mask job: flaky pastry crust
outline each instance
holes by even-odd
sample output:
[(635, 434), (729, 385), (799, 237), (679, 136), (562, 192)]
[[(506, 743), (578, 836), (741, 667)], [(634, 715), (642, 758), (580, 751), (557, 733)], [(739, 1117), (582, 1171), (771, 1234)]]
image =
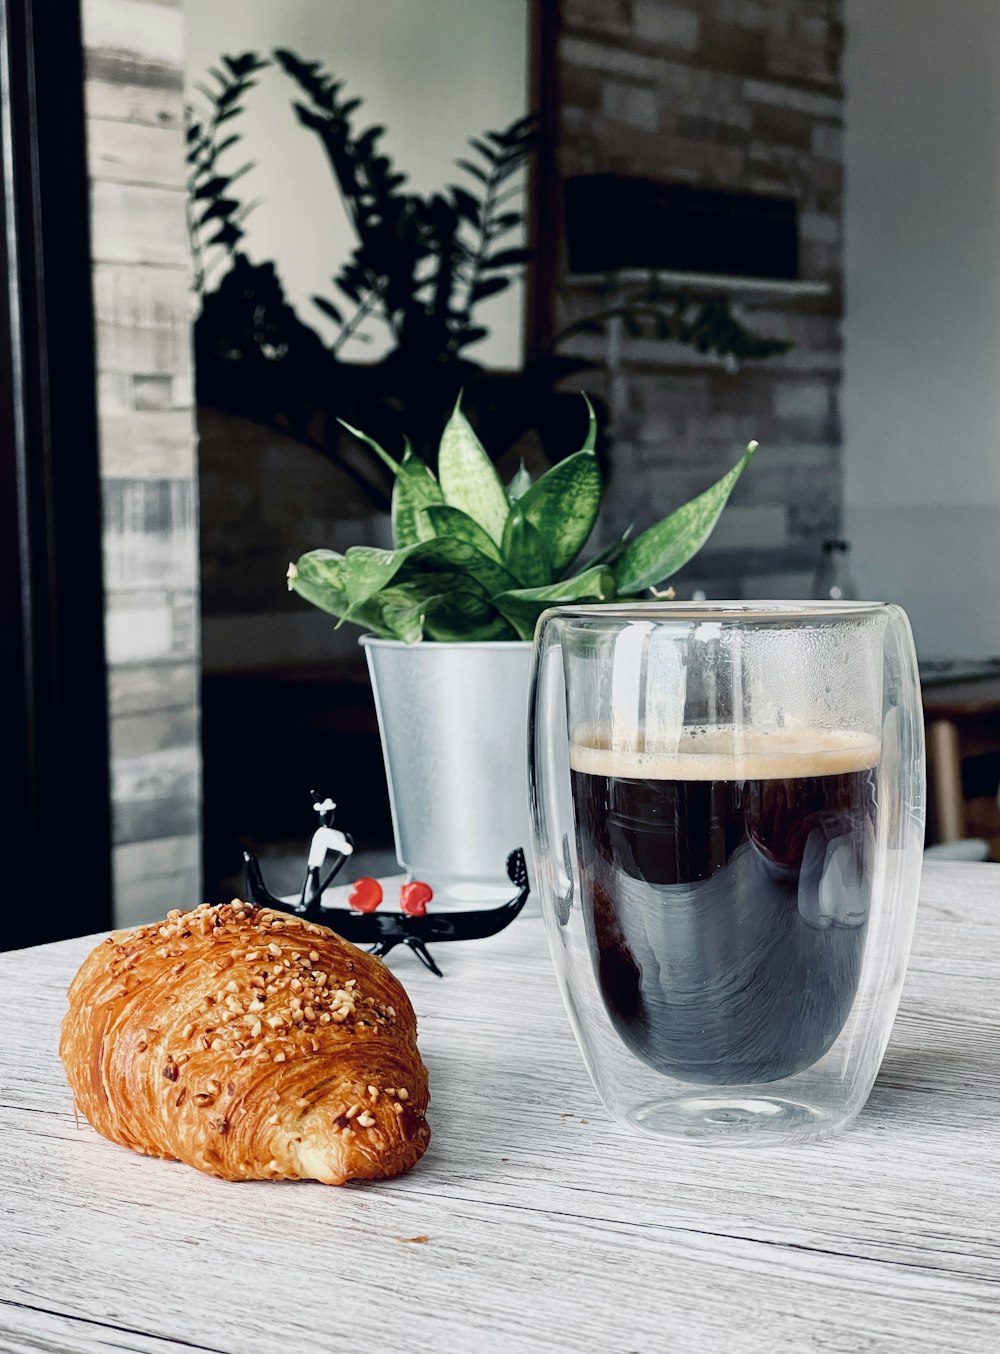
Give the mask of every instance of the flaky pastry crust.
[(78, 1107), (98, 1133), (142, 1153), (180, 1161), (224, 1179), (313, 1179), (331, 1184), (396, 1175), (418, 1162), (429, 1142), (427, 1074), (416, 1047), (416, 1020), (408, 996), (384, 963), (315, 923), (236, 901), (228, 905), (171, 912), (164, 922), (113, 934), (92, 951), (71, 983), (59, 1051)]

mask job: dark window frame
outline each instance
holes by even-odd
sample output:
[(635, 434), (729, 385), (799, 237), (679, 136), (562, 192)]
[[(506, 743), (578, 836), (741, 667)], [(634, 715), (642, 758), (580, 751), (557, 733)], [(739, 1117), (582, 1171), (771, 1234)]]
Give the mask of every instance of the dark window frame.
[(3, 215), (0, 237), (0, 431), (0, 632), (8, 804), (2, 871), (5, 893), (0, 950), (106, 929), (113, 918), (107, 702), (101, 540), (102, 521), (84, 99), (85, 61), (77, 0), (0, 0), (0, 180)]

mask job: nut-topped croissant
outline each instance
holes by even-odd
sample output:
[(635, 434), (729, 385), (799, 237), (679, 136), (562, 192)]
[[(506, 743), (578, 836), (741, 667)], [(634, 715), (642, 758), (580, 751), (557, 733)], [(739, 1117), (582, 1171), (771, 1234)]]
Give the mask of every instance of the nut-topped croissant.
[(416, 1020), (404, 989), (383, 963), (323, 927), (298, 918), (237, 901), (227, 905), (171, 912), (165, 921), (114, 934), (89, 954), (69, 988), (69, 1009), (62, 1026), (60, 1054), (79, 1109), (101, 1135), (148, 1155), (174, 1158), (224, 1179), (309, 1178), (332, 1184), (394, 1175), (417, 1163), (429, 1142), (427, 1074), (416, 1047)]

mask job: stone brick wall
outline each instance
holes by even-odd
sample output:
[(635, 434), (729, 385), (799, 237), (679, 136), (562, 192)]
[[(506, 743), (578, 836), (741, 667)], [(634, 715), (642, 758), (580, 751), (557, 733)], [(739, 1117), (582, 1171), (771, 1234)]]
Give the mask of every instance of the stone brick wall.
[(200, 891), (200, 798), (197, 513), (197, 475), (192, 404), (189, 257), (186, 229), (183, 112), (183, 12), (179, 0), (83, 0), (88, 132), (103, 494), (107, 656), (109, 681), (116, 921), (124, 925), (162, 915), (168, 908), (198, 901)]
[[(761, 441), (762, 452), (739, 486), (710, 546), (683, 577), (686, 590), (703, 585), (711, 596), (805, 595), (823, 538), (839, 529), (841, 506), (839, 387), (841, 375), (842, 227), (842, 2), (835, 0), (562, 0), (559, 69), (561, 104), (559, 162), (562, 175), (609, 172), (796, 197), (800, 207), (800, 276), (829, 284), (828, 296), (808, 299), (738, 299), (745, 320), (762, 333), (794, 340), (790, 353), (732, 370), (672, 343), (623, 338), (617, 377), (609, 530), (634, 519), (641, 527), (722, 474), (751, 436)], [(566, 281), (564, 264), (556, 301), (557, 328), (594, 306), (594, 299)], [(596, 360), (601, 370), (587, 382), (609, 395), (608, 344), (597, 335), (574, 340), (572, 349)]]

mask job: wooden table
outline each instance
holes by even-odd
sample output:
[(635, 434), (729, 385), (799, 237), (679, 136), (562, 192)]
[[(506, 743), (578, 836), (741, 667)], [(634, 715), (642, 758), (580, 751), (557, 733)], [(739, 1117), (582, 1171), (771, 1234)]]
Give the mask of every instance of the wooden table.
[(322, 1354), (356, 1350), (371, 1354), (549, 1354), (560, 1351), (670, 1354), (861, 1354), (993, 1354), (1000, 1346), (1000, 866), (928, 865), (911, 967), (896, 1028), (879, 1082), (859, 1123), (840, 1139), (760, 1152), (665, 1146), (631, 1136), (607, 1120), (584, 1072), (561, 1008), (538, 919), (524, 918), (495, 940), (439, 948), (446, 979), (433, 979), (407, 954), (393, 964), (414, 997), (433, 1088), (431, 1149), (419, 1167), (399, 1180), (338, 1190), (311, 1184), (225, 1183), (109, 1145), (74, 1117), (55, 1051), (67, 982), (91, 942), (71, 941), (0, 957), (0, 1351), (86, 1354), (117, 1349), (166, 1354)]

